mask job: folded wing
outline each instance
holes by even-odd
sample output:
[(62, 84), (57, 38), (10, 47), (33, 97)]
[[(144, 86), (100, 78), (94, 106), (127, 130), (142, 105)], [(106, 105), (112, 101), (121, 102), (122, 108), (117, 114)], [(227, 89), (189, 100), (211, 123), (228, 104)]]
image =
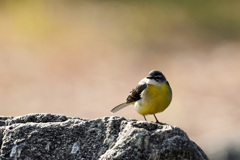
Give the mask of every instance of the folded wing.
[(139, 100), (140, 98), (141, 100), (141, 93), (147, 86), (147, 85), (144, 80), (143, 80), (139, 82), (135, 89), (132, 90), (127, 98), (126, 102), (125, 102), (121, 104), (120, 104), (112, 109), (111, 112), (114, 113), (122, 109), (123, 108), (124, 108), (131, 104), (134, 104), (134, 102)]

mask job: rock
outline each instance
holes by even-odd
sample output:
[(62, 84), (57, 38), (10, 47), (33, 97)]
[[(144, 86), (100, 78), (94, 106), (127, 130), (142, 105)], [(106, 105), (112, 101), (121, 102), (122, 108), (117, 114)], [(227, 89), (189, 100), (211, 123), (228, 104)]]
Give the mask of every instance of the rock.
[(138, 121), (131, 119), (126, 119), (122, 117), (105, 117), (101, 119), (95, 119), (93, 120), (67, 117), (62, 115), (42, 114), (32, 114), (18, 117), (0, 117), (0, 142), (1, 146), (0, 155), (0, 159), (5, 160), (24, 160), (49, 159), (60, 160), (64, 159), (79, 160), (94, 160), (98, 159), (103, 160), (156, 160), (167, 159), (172, 160), (176, 159), (206, 160), (208, 159), (204, 152), (192, 141), (188, 137), (185, 132), (178, 128), (167, 124), (165, 125), (142, 121)]

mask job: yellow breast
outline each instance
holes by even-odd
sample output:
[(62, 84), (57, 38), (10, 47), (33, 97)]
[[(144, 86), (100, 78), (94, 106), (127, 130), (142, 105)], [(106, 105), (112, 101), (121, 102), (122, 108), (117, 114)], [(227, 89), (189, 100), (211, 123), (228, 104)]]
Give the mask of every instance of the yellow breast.
[(169, 105), (172, 99), (172, 92), (170, 87), (167, 82), (164, 82), (164, 83), (158, 86), (154, 85), (148, 85), (148, 87), (143, 91), (142, 95), (142, 99), (139, 100), (134, 103), (135, 110), (140, 114), (143, 115), (153, 114), (164, 111)]

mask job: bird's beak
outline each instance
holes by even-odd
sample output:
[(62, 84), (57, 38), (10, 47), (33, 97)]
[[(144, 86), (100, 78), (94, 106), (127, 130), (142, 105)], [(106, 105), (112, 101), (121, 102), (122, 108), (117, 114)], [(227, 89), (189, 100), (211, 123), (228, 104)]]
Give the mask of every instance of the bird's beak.
[(145, 77), (148, 79), (152, 79), (154, 77), (149, 76)]

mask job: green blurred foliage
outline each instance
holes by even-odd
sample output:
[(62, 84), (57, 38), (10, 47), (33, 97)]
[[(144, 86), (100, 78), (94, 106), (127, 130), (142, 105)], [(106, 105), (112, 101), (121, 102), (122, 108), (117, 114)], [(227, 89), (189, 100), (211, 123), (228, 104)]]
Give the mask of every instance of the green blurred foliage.
[[(7, 0), (2, 0), (0, 3), (0, 10), (1, 17), (6, 16), (13, 19), (15, 27), (23, 34), (27, 34), (30, 36), (36, 36), (39, 38), (43, 38), (52, 32), (56, 27), (59, 32), (59, 28), (64, 29), (68, 24), (73, 25), (74, 23), (68, 21), (74, 21), (76, 26), (80, 27), (81, 21), (85, 23), (100, 23), (100, 25), (105, 25), (102, 28), (106, 27), (104, 34), (108, 34), (108, 29), (124, 30), (124, 32), (132, 42), (138, 43), (148, 43), (154, 46), (155, 42), (157, 46), (163, 42), (161, 41), (166, 41), (166, 36), (170, 35), (182, 38), (183, 40), (187, 37), (192, 38), (196, 36), (203, 41), (234, 40), (239, 40), (240, 34), (240, 13), (239, 11), (240, 1), (236, 1), (232, 0), (228, 1), (219, 0), (205, 1), (196, 1), (186, 0), (180, 1), (176, 0), (170, 1), (135, 1), (80, 1), (72, 0), (58, 1), (54, 0), (50, 1), (44, 0), (40, 1), (30, 0), (17, 1)], [(95, 16), (100, 22), (96, 22)], [(54, 24), (61, 22), (59, 26)]]
[(240, 1), (233, 0), (227, 1), (222, 0), (202, 1), (195, 1), (185, 0), (184, 3), (178, 3), (182, 8), (184, 11), (188, 12), (188, 14), (194, 22), (208, 34), (216, 38), (225, 39), (238, 39), (239, 41), (240, 31), (239, 29), (240, 25), (240, 11), (239, 13), (240, 5)]

